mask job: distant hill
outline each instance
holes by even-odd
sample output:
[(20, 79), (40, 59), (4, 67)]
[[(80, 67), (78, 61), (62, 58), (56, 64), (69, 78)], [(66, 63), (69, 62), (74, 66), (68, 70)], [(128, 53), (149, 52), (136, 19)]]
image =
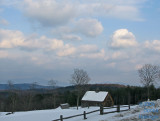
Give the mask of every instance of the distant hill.
[(120, 84), (89, 84), (88, 86), (91, 88), (97, 88), (106, 89), (104, 88), (110, 89), (114, 89), (121, 88), (125, 88), (127, 86)]
[[(103, 90), (114, 89), (123, 88), (127, 87), (125, 85), (117, 84), (89, 84), (85, 85), (86, 88), (90, 90), (96, 90), (98, 89)], [(17, 90), (26, 90), (33, 89), (33, 84), (23, 83), (25, 84), (13, 84), (13, 88)], [(71, 86), (61, 87), (56, 86), (54, 89), (56, 89), (61, 92), (70, 91), (74, 90), (75, 88), (75, 86)], [(34, 89), (38, 90), (43, 89), (47, 89), (45, 90), (52, 89), (52, 88), (51, 86), (47, 86), (39, 85), (35, 84), (37, 85), (34, 85)], [(8, 84), (0, 84), (0, 90), (8, 90), (9, 88)]]
[[(119, 84), (89, 84), (85, 85), (85, 88), (87, 88), (87, 90), (93, 90), (93, 91), (98, 89), (101, 90), (105, 91), (108, 90), (114, 90), (120, 88), (126, 88), (127, 86)], [(66, 87), (61, 87), (57, 88), (57, 91), (62, 92), (62, 93), (67, 91), (71, 91), (77, 88), (74, 86), (68, 86)]]
[[(34, 85), (34, 86), (33, 88), (33, 84), (23, 83), (25, 84), (13, 84), (13, 88), (15, 89), (22, 90), (26, 90), (34, 88), (35, 89), (52, 89), (52, 87), (50, 86), (36, 85), (38, 84)], [(0, 84), (0, 90), (8, 90), (9, 88), (8, 84)], [(57, 88), (56, 86), (55, 88)]]

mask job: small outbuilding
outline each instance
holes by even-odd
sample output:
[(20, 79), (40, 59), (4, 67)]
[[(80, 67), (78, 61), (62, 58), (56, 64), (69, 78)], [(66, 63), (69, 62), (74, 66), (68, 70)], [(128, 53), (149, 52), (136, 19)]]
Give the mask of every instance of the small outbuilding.
[(82, 107), (97, 106), (109, 107), (114, 105), (114, 102), (111, 96), (108, 92), (104, 91), (87, 91), (83, 97), (81, 101), (81, 105)]
[(69, 109), (69, 107), (70, 107), (68, 103), (64, 103), (66, 104), (60, 104), (61, 109)]

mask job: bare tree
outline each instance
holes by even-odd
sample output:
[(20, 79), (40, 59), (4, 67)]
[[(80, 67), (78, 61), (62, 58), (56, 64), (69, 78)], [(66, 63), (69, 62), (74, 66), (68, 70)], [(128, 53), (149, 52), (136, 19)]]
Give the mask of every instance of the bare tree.
[(13, 81), (9, 80), (7, 81), (8, 85), (9, 91), (13, 91), (14, 87)]
[(38, 82), (35, 82), (31, 83), (31, 84), (27, 93), (26, 96), (27, 100), (26, 98), (27, 104), (26, 102), (27, 105), (25, 110), (30, 110), (34, 108), (33, 102), (33, 98), (34, 98), (36, 92), (35, 91), (38, 84)]
[(9, 80), (7, 81), (8, 85), (10, 94), (10, 98), (11, 104), (10, 102), (11, 107), (11, 111), (13, 114), (14, 110), (15, 112), (16, 106), (17, 101), (16, 94), (14, 91), (14, 86), (13, 81)]
[(75, 85), (77, 90), (77, 109), (78, 111), (79, 101), (80, 95), (82, 91), (84, 85), (88, 84), (90, 80), (90, 78), (87, 73), (87, 72), (82, 69), (74, 69), (74, 72), (71, 76), (71, 84)]
[(51, 86), (52, 90), (52, 97), (51, 102), (53, 102), (53, 105), (55, 109), (56, 107), (56, 97), (57, 93), (54, 89), (57, 83), (57, 81), (53, 79), (52, 78), (49, 82), (48, 80), (48, 85)]
[(52, 87), (52, 89), (54, 89), (57, 83), (57, 81), (53, 79), (52, 79), (48, 81), (48, 85)]
[(142, 68), (138, 70), (139, 75), (141, 83), (145, 86), (147, 87), (147, 88), (148, 100), (149, 98), (149, 86), (152, 84), (159, 78), (160, 70), (159, 66), (149, 64), (145, 64)]
[(32, 84), (31, 82), (30, 89), (31, 90), (35, 90), (38, 84), (38, 82), (33, 82)]

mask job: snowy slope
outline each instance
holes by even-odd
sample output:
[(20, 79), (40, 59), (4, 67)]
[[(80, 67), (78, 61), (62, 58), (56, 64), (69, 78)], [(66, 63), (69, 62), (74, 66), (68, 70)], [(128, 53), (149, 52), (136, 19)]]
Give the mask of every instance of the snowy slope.
[[(154, 121), (160, 121), (160, 104), (160, 100), (155, 101), (143, 102), (142, 105), (133, 106), (132, 105), (131, 110), (123, 112), (117, 113), (113, 113), (101, 115), (100, 116), (99, 111), (91, 114), (87, 114), (87, 118), (85, 121), (132, 121), (152, 121), (152, 119), (143, 119), (143, 120), (139, 118), (139, 115), (143, 115), (145, 114), (155, 116), (155, 115), (159, 116), (156, 120), (155, 118)], [(39, 110), (35, 111), (19, 112), (15, 112), (14, 114), (6, 115), (5, 116), (6, 112), (0, 112), (0, 121), (51, 121), (60, 117), (60, 115), (63, 115), (63, 117), (74, 116), (72, 115), (81, 114), (85, 111), (88, 112), (99, 109), (99, 107), (90, 107), (89, 109), (87, 108), (79, 108), (79, 110), (76, 109), (76, 107), (73, 107), (69, 109), (63, 109), (59, 108), (50, 110)], [(69, 119), (63, 121), (84, 121), (83, 117), (84, 116), (78, 116), (80, 117), (76, 117)], [(105, 109), (104, 112), (114, 111), (117, 109), (115, 108), (111, 109)], [(150, 112), (152, 111), (145, 112), (144, 109), (147, 109), (152, 110), (157, 109), (155, 110), (159, 112)], [(145, 104), (147, 103), (152, 103), (155, 105), (151, 106), (147, 106)], [(120, 110), (128, 109), (128, 107), (124, 107)]]
[[(82, 114), (84, 110), (85, 111), (87, 112), (99, 109), (99, 107), (90, 107), (89, 109), (87, 108), (79, 108), (79, 110), (75, 109), (77, 108), (63, 109), (59, 108), (50, 110), (39, 110), (35, 111), (19, 112), (15, 112), (14, 114), (8, 115), (4, 115), (4, 111), (3, 113), (0, 113), (0, 121), (52, 121), (54, 119), (58, 119), (62, 114), (65, 117), (74, 115), (78, 114)], [(87, 115), (87, 120), (85, 121), (97, 121), (105, 119), (115, 115), (119, 113), (114, 113), (102, 115), (99, 114), (99, 112), (94, 112), (96, 113), (88, 114)], [(80, 117), (77, 117), (65, 120), (66, 121), (84, 121), (83, 116), (78, 116)], [(110, 111), (114, 111), (117, 109), (115, 108), (113, 109), (108, 109), (104, 110), (105, 112)], [(123, 108), (126, 109), (128, 108)]]
[[(111, 120), (116, 121), (160, 121), (160, 100), (156, 100), (158, 101), (148, 101), (144, 102), (140, 105), (137, 106), (129, 111), (124, 112), (120, 112), (120, 113), (108, 118), (105, 118), (107, 119), (102, 121), (113, 121)], [(140, 117), (143, 115), (145, 115), (144, 117)]]

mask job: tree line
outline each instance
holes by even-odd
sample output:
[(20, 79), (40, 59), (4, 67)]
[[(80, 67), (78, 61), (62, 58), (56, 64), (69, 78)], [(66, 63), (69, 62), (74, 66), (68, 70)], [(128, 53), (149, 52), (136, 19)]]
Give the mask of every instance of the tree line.
[(38, 110), (45, 109), (50, 109), (57, 108), (60, 104), (65, 103), (69, 103), (71, 107), (72, 106), (77, 106), (77, 110), (79, 105), (81, 105), (81, 99), (84, 94), (87, 90), (96, 91), (94, 90), (103, 91), (108, 91), (111, 95), (114, 101), (114, 105), (121, 104), (136, 104), (142, 101), (149, 99), (154, 100), (160, 98), (160, 88), (156, 88), (154, 87), (154, 83), (159, 79), (160, 75), (160, 71), (159, 66), (148, 64), (143, 65), (138, 71), (141, 83), (145, 86), (143, 87), (130, 86), (120, 87), (108, 87), (101, 84), (102, 85), (90, 85), (88, 84), (91, 79), (90, 78), (86, 71), (82, 69), (74, 69), (74, 71), (71, 77), (70, 84), (71, 82), (73, 88), (69, 90), (63, 91), (60, 89), (54, 89), (55, 85), (56, 85), (56, 81), (52, 79), (48, 82), (51, 87), (53, 87), (52, 89), (48, 90), (37, 90), (35, 87), (36, 83), (35, 83), (31, 86), (30, 90), (15, 90), (11, 81), (7, 81), (10, 89), (9, 90), (4, 92), (0, 92), (0, 111), (8, 111), (12, 112), (19, 111)]
[[(0, 111), (5, 111), (9, 112), (22, 111), (37, 110), (48, 109), (52, 109), (57, 108), (61, 104), (65, 103), (69, 103), (71, 107), (72, 106), (77, 106), (77, 91), (75, 86), (72, 86), (72, 88), (68, 90), (65, 91), (65, 87), (63, 90), (64, 90), (62, 93), (62, 89), (44, 90), (29, 90), (25, 91), (19, 90), (14, 90), (10, 91), (0, 92)], [(114, 105), (120, 104), (122, 105), (130, 103), (131, 104), (137, 104), (148, 99), (147, 88), (149, 87), (142, 87), (130, 86), (122, 87), (110, 88), (106, 86), (92, 85), (86, 85), (82, 88), (88, 88), (88, 90), (95, 90), (98, 88), (99, 91), (109, 91), (114, 101)], [(160, 88), (155, 88), (154, 85), (150, 85), (152, 86), (149, 86), (150, 92), (150, 99), (153, 100), (160, 99)], [(79, 105), (81, 105), (81, 99), (85, 92), (86, 91), (82, 91), (79, 96)], [(54, 94), (55, 96), (52, 95)]]

